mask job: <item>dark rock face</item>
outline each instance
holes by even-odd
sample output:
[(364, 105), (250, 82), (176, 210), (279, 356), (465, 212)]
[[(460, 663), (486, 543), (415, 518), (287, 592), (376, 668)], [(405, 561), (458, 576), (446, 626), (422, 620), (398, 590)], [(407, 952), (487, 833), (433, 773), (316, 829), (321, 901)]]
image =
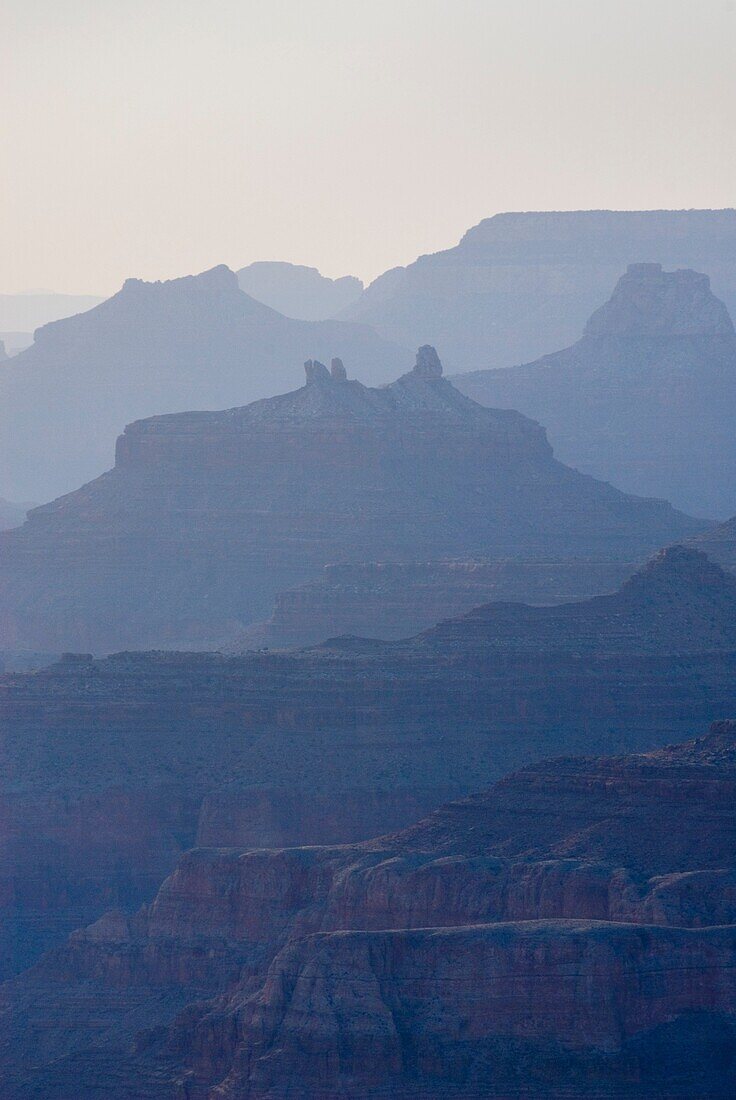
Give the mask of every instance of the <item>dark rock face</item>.
[(311, 322), (288, 319), (242, 292), (234, 272), (222, 266), (198, 275), (156, 284), (130, 278), (116, 295), (87, 312), (46, 325), (36, 332), (34, 344), (11, 360), (0, 379), (0, 487), (15, 499), (47, 500), (76, 488), (108, 468), (113, 456), (113, 442), (121, 427), (137, 418), (192, 409), (221, 409), (266, 397), (299, 383), (304, 356), (340, 355), (373, 384), (387, 382), (399, 372), (407, 354), (363, 326), (338, 322)]
[(639, 756), (551, 760), (515, 774), (481, 795), (445, 806), (412, 828), (355, 846), (249, 850), (201, 848), (186, 854), (150, 905), (130, 919), (112, 912), (2, 989), (0, 1063), (9, 1098), (40, 1094), (61, 1099), (73, 1080), (79, 1100), (103, 1097), (102, 1088), (126, 1087), (135, 1096), (238, 1097), (310, 1096), (360, 1100), (365, 1097), (600, 1097), (727, 1097), (736, 1081), (733, 1045), (736, 1034), (736, 722), (720, 722), (701, 740)]
[(253, 263), (237, 271), (238, 282), (242, 290), (258, 301), (264, 303), (287, 317), (311, 321), (325, 320), (334, 316), (340, 311), (349, 307), (359, 298), (363, 288), (363, 281), (353, 276), (344, 276), (333, 280), (324, 276), (315, 268), (282, 262), (262, 261)]
[(499, 600), (537, 604), (551, 604), (582, 599), (617, 588), (635, 569), (634, 563), (572, 560), (521, 561), (510, 560), (475, 560), (394, 563), (387, 562), (325, 567), (321, 579), (277, 594), (273, 615), (268, 620), (250, 627), (228, 647), (234, 652), (266, 646), (272, 648), (315, 644), (329, 637), (346, 634), (385, 639), (401, 639), (423, 630), (444, 619), (461, 615), (482, 604)]
[(303, 651), (226, 657), (217, 654), (127, 653), (101, 660), (72, 656), (33, 674), (0, 679), (0, 751), (3, 761), (2, 892), (7, 966), (17, 967), (81, 922), (91, 920), (115, 903), (126, 911), (150, 897), (154, 887), (195, 840), (212, 845), (347, 843), (406, 824), (442, 801), (477, 789), (527, 762), (559, 753), (625, 751), (663, 743), (736, 708), (736, 581), (695, 551), (675, 548), (660, 556), (615, 594), (556, 608), (497, 603), (398, 643), (343, 638)]
[(571, 347), (529, 364), (506, 370), (480, 371), (455, 379), (462, 391), (486, 404), (517, 409), (544, 422), (557, 455), (577, 468), (643, 495), (663, 496), (696, 515), (724, 516), (736, 509), (736, 443), (731, 426), (731, 411), (736, 405), (736, 337), (726, 306), (711, 293), (708, 277), (689, 270), (666, 272), (657, 264), (633, 264), (619, 281), (610, 300), (590, 317), (581, 340)]
[(441, 368), (434, 349), (422, 348), (416, 368), (388, 387), (372, 390), (315, 360), (306, 362), (307, 384), (297, 391), (227, 412), (170, 415), (133, 423), (118, 440), (115, 468), (80, 490), (32, 512), (23, 528), (0, 539), (0, 643), (7, 648), (108, 651), (121, 648), (220, 646), (269, 613), (278, 592), (319, 575), (326, 562), (401, 561), (481, 553), (486, 556), (641, 558), (657, 547), (702, 527), (663, 502), (628, 497), (555, 461), (541, 426), (514, 412), (486, 409), (464, 396), (437, 373)]
[(467, 232), (456, 248), (421, 257), (405, 268), (396, 268), (377, 278), (341, 316), (371, 324), (385, 337), (408, 347), (427, 339), (439, 348), (447, 367), (455, 372), (508, 367), (534, 359), (554, 348), (566, 347), (576, 340), (590, 314), (606, 298), (619, 275), (630, 264), (645, 261), (708, 272), (715, 291), (733, 314), (736, 310), (736, 210), (630, 212), (600, 211), (505, 213), (486, 219)]

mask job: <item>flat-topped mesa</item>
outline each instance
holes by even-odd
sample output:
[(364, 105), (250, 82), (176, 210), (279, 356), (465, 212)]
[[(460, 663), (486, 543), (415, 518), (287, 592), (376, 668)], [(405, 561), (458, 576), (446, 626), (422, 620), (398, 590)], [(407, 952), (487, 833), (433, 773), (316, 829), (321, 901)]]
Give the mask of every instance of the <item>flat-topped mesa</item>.
[(708, 275), (686, 269), (665, 272), (660, 263), (635, 263), (629, 265), (626, 274), (621, 277), (610, 299), (591, 316), (585, 328), (585, 336), (679, 337), (684, 336), (731, 336), (735, 331), (725, 304), (712, 293)]
[[(374, 389), (346, 376), (342, 362), (306, 361), (306, 384), (290, 392), (224, 411), (176, 413), (133, 422), (118, 440), (115, 469), (71, 494), (33, 511), (25, 526), (0, 541), (0, 641), (9, 622), (15, 646), (21, 633), (34, 650), (109, 649), (187, 645), (223, 645), (270, 612), (276, 593), (317, 577), (328, 562), (405, 561), (480, 554), (495, 557), (600, 556), (630, 561), (703, 528), (663, 502), (630, 498), (557, 462), (540, 424), (510, 409), (485, 408), (459, 392), (443, 375), (435, 349), (420, 347), (415, 367), (390, 385)], [(126, 599), (117, 599), (117, 583), (125, 587)]]

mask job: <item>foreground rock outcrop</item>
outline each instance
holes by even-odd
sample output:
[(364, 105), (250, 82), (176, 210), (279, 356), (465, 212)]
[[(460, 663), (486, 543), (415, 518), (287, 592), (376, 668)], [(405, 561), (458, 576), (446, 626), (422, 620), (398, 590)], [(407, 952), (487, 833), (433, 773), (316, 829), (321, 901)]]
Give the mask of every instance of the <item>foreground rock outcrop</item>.
[(457, 385), (470, 396), (488, 405), (517, 409), (544, 422), (557, 455), (579, 469), (641, 495), (663, 496), (693, 514), (724, 518), (736, 509), (736, 444), (731, 426), (732, 411), (736, 404), (736, 336), (726, 307), (711, 291), (708, 276), (689, 270), (663, 271), (660, 264), (633, 264), (618, 282), (609, 301), (590, 316), (580, 341), (563, 350), (509, 370), (481, 370), (456, 379)]
[(421, 347), (414, 369), (389, 386), (374, 390), (347, 378), (343, 363), (335, 359), (331, 368), (308, 360), (306, 385), (291, 393), (223, 412), (198, 412), (158, 417), (130, 424), (118, 441), (115, 468), (74, 493), (31, 512), (24, 527), (0, 537), (0, 645), (10, 649), (108, 651), (124, 648), (215, 648), (238, 636), (244, 627), (269, 615), (276, 593), (318, 575), (328, 562), (402, 561), (481, 553), (487, 556), (562, 557), (590, 556), (630, 561), (704, 526), (659, 501), (632, 498), (556, 462), (541, 426), (514, 412), (485, 409), (461, 394), (444, 377), (435, 349)]
[(104, 660), (70, 656), (50, 668), (0, 679), (0, 750), (2, 754), (0, 876), (6, 973), (24, 965), (67, 932), (115, 905), (128, 912), (149, 898), (184, 850), (195, 844), (239, 846), (352, 842), (406, 824), (447, 799), (467, 793), (526, 763), (559, 753), (627, 751), (669, 741), (722, 714), (736, 712), (736, 581), (697, 551), (673, 548), (657, 557), (614, 594), (552, 608), (495, 603), (404, 641), (390, 643), (344, 638), (296, 652), (243, 654), (123, 653)]
[(727, 1097), (736, 1081), (736, 722), (720, 722), (699, 740), (638, 756), (552, 760), (518, 772), (483, 794), (446, 806), (409, 829), (354, 846), (254, 850), (198, 849), (185, 856), (151, 905), (130, 919), (111, 912), (1, 990), (0, 1070), (11, 1098), (44, 1094), (50, 1100), (102, 1100), (102, 1096), (232, 1098), (497, 1097)]

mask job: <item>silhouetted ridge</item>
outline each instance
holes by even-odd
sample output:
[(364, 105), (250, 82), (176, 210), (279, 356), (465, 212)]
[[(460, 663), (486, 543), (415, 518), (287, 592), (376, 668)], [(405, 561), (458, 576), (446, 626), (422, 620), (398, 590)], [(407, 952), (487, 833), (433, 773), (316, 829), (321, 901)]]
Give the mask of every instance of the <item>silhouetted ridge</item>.
[(320, 360), (329, 355), (342, 357), (365, 378), (379, 384), (394, 378), (405, 361), (405, 352), (381, 339), (366, 326), (334, 321), (304, 321), (288, 318), (243, 292), (233, 271), (221, 264), (198, 275), (158, 282), (128, 279), (119, 292), (87, 312), (46, 325), (37, 332), (34, 343), (5, 366), (0, 381), (0, 490), (19, 499), (48, 500), (97, 476), (110, 465), (115, 437), (127, 423), (151, 416), (194, 409), (223, 409), (270, 396), (300, 384), (300, 366), (306, 352)]
[(736, 647), (736, 579), (700, 551), (678, 545), (659, 552), (615, 592), (579, 602), (542, 607), (508, 603), (489, 603), (460, 618), (441, 623), (420, 635), (417, 641), (433, 647), (453, 647), (590, 652), (630, 651), (668, 653), (716, 650)]
[(133, 422), (117, 440), (115, 468), (77, 491), (33, 511), (25, 527), (0, 542), (0, 630), (38, 650), (145, 648), (163, 646), (204, 648), (224, 645), (271, 611), (276, 593), (319, 575), (327, 562), (406, 561), (481, 553), (487, 556), (596, 556), (631, 561), (702, 526), (663, 502), (632, 498), (556, 462), (542, 426), (514, 411), (485, 408), (459, 392), (443, 375), (437, 352), (424, 346), (413, 369), (389, 385), (374, 389), (347, 377), (343, 362), (330, 371), (319, 358), (306, 361), (306, 383), (297, 390), (225, 411), (175, 413)]

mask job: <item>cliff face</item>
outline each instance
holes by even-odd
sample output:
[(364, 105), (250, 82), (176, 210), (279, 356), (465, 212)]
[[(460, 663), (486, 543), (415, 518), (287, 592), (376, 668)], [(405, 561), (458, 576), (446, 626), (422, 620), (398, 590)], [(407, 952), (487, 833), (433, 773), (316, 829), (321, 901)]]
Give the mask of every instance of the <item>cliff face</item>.
[(131, 918), (111, 913), (2, 989), (0, 1064), (10, 1097), (37, 1094), (62, 1098), (73, 1082), (80, 1100), (112, 1095), (211, 1097), (322, 1096), (326, 1097), (626, 1097), (727, 1097), (734, 1085), (736, 905), (736, 722), (721, 722), (700, 740), (639, 756), (556, 760), (524, 770), (477, 797), (448, 805), (412, 828), (359, 845), (265, 850), (199, 849), (185, 855), (152, 904)]
[(387, 382), (398, 373), (406, 354), (364, 326), (335, 322), (312, 322), (289, 319), (243, 293), (233, 272), (222, 266), (199, 275), (153, 284), (130, 278), (117, 294), (84, 313), (39, 327), (32, 346), (11, 360), (0, 379), (0, 487), (15, 499), (47, 500), (74, 489), (109, 468), (116, 435), (124, 425), (137, 418), (192, 409), (224, 408), (267, 397), (299, 382), (299, 365), (306, 355), (342, 355), (373, 383)]
[(667, 267), (691, 268), (711, 274), (715, 291), (733, 313), (736, 308), (736, 270), (733, 259), (736, 236), (736, 211), (729, 210), (627, 212), (598, 211), (505, 213), (486, 219), (468, 231), (455, 248), (421, 257), (408, 267), (390, 270), (373, 282), (342, 316), (371, 324), (386, 337), (408, 346), (428, 339), (440, 349), (450, 370), (466, 371), (513, 366), (574, 343), (592, 311), (605, 299), (621, 272), (631, 263), (658, 262)]
[(630, 498), (555, 461), (541, 426), (514, 412), (485, 409), (462, 395), (445, 380), (434, 349), (422, 348), (415, 368), (390, 386), (374, 390), (348, 379), (338, 359), (331, 372), (319, 362), (307, 362), (307, 384), (298, 391), (225, 412), (170, 415), (132, 423), (117, 442), (116, 468), (76, 492), (32, 512), (23, 528), (0, 538), (0, 642), (8, 648), (97, 651), (158, 646), (196, 648), (220, 645), (269, 612), (277, 592), (318, 575), (327, 562), (401, 561), (480, 552), (492, 556), (598, 556), (630, 561), (701, 526), (662, 502)]
[(0, 679), (4, 816), (2, 864), (7, 966), (19, 966), (82, 920), (90, 920), (115, 903), (128, 911), (147, 898), (183, 850), (195, 843), (236, 846), (350, 842), (403, 825), (448, 798), (467, 793), (525, 763), (561, 752), (623, 751), (660, 743), (736, 708), (736, 582), (698, 553), (675, 548), (658, 557), (616, 594), (554, 608), (498, 603), (403, 642), (385, 643), (348, 638), (296, 652), (234, 656), (183, 653), (121, 654), (102, 660), (72, 657), (32, 674)]
[(694, 514), (722, 517), (736, 509), (736, 446), (730, 426), (730, 412), (736, 401), (736, 336), (726, 306), (711, 292), (708, 277), (689, 270), (664, 272), (659, 264), (633, 264), (618, 282), (610, 300), (590, 317), (582, 338), (573, 346), (532, 363), (506, 370), (478, 371), (455, 379), (462, 391), (488, 405), (517, 409), (544, 422), (556, 452), (563, 460), (592, 475), (610, 480), (630, 492), (664, 497)]

